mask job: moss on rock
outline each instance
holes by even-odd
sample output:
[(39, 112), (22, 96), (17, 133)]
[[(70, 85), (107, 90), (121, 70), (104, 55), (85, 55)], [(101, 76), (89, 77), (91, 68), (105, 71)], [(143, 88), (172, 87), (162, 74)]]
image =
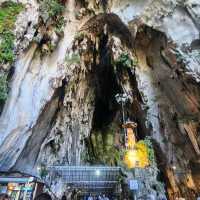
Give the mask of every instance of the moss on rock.
[(56, 0), (43, 0), (41, 1), (42, 0), (38, 1), (40, 2), (40, 12), (45, 16), (48, 18), (55, 18), (62, 14), (63, 10), (64, 12), (64, 7), (60, 1)]
[(0, 103), (4, 102), (7, 98), (8, 92), (7, 77), (6, 75), (0, 75)]
[(113, 166), (122, 166), (123, 164), (123, 157), (124, 153), (123, 149), (118, 148), (115, 143), (115, 136), (117, 129), (116, 125), (111, 125), (104, 130), (98, 131), (93, 131), (90, 137), (90, 144), (86, 147), (88, 148), (83, 157), (85, 161), (90, 163), (97, 164), (103, 164)]
[(13, 51), (14, 47), (14, 39), (15, 39), (14, 35), (12, 31), (13, 31), (17, 16), (23, 9), (23, 5), (21, 3), (17, 3), (9, 1), (7, 1), (2, 4), (0, 8), (0, 64), (4, 64), (8, 63), (11, 64), (14, 60), (14, 55)]
[(53, 52), (57, 46), (60, 39), (61, 38), (64, 36), (64, 27), (66, 23), (64, 16), (62, 16), (63, 13), (65, 9), (65, 0), (38, 0), (40, 6), (39, 7), (41, 23), (46, 26), (46, 32), (43, 38), (42, 43), (42, 54), (45, 55)]
[(122, 53), (119, 57), (115, 62), (115, 65), (118, 66), (125, 68), (129, 68), (133, 67), (137, 65), (137, 61), (135, 57), (134, 59), (127, 53)]

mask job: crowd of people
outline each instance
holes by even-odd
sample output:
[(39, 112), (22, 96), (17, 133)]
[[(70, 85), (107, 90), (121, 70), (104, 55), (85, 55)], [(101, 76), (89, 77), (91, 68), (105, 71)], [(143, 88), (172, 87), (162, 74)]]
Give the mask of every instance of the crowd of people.
[[(89, 196), (85, 196), (84, 200), (110, 200), (105, 194), (96, 196), (91, 194)], [(39, 195), (33, 200), (52, 200), (51, 196), (48, 194), (44, 193)], [(11, 198), (6, 194), (0, 194), (0, 200), (11, 200)], [(67, 200), (66, 196), (64, 195), (61, 200)]]
[[(110, 200), (105, 194), (96, 196), (95, 195), (91, 195), (91, 193), (87, 198), (87, 196), (83, 199), (86, 200)], [(35, 200), (52, 200), (51, 196), (47, 194), (44, 194), (44, 193), (40, 195), (35, 198)], [(6, 194), (0, 194), (0, 200), (11, 200), (11, 198)], [(66, 198), (64, 195), (61, 200), (66, 200)]]
[[(38, 195), (34, 200), (52, 200), (51, 196), (48, 194), (43, 193), (43, 194)], [(11, 197), (7, 194), (0, 194), (0, 200), (11, 200)], [(20, 198), (20, 200), (23, 200), (23, 198)]]
[[(102, 195), (94, 196), (90, 194), (88, 198), (86, 199), (89, 200), (111, 200), (104, 194), (101, 196)], [(85, 200), (85, 199), (84, 198), (84, 200)]]

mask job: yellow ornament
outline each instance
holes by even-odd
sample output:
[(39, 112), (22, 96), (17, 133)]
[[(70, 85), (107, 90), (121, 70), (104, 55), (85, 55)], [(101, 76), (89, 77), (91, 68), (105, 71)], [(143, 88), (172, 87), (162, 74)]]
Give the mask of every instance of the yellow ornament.
[(142, 143), (136, 143), (134, 149), (131, 149), (126, 152), (124, 157), (124, 161), (128, 168), (144, 168), (148, 166), (149, 166), (148, 150), (146, 145)]

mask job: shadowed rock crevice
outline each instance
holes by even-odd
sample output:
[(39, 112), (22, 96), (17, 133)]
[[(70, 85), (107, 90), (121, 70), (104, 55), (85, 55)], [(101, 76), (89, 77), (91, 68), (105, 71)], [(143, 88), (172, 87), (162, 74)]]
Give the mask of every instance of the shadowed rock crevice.
[(32, 174), (36, 172), (37, 167), (38, 167), (36, 162), (38, 158), (39, 154), (41, 150), (41, 147), (46, 138), (49, 134), (49, 133), (55, 122), (53, 121), (56, 119), (61, 107), (60, 108), (60, 104), (62, 104), (64, 96), (64, 90), (66, 83), (64, 79), (62, 86), (55, 91), (55, 93), (50, 101), (45, 107), (40, 116), (36, 124), (33, 128), (32, 130), (32, 134), (28, 140), (28, 141), (24, 147), (24, 148), (13, 167), (12, 166), (11, 170), (15, 170)]
[(112, 54), (111, 50), (107, 47), (108, 37), (107, 35), (102, 35), (100, 39), (99, 49), (99, 53), (100, 59), (99, 64), (95, 67), (94, 71), (95, 89), (95, 108), (93, 122), (93, 128), (99, 130), (97, 129), (102, 129), (110, 123), (115, 115), (119, 107), (116, 101), (115, 96), (116, 94), (121, 93), (122, 89), (120, 85), (118, 84), (117, 80), (116, 73), (112, 64)]

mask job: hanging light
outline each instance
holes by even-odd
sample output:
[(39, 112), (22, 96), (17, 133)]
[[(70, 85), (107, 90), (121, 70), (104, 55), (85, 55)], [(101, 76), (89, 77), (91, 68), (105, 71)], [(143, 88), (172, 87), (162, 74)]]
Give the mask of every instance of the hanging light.
[(8, 187), (7, 185), (8, 190), (12, 191), (13, 190), (15, 189), (16, 184), (12, 183), (8, 183)]
[(37, 171), (40, 172), (41, 168), (41, 166), (37, 166)]
[(171, 167), (173, 171), (174, 169), (174, 172), (177, 168), (174, 161), (174, 147), (172, 142), (171, 147)]
[(137, 123), (130, 121), (126, 119), (125, 118), (124, 105), (125, 107), (126, 101), (127, 103), (130, 97), (126, 94), (117, 94), (115, 97), (118, 103), (121, 104), (122, 108), (122, 118), (123, 123), (122, 127), (124, 128), (124, 138), (125, 144), (124, 144), (127, 151), (126, 152), (124, 158), (124, 162), (127, 166), (129, 168), (137, 168), (135, 167), (143, 168), (149, 165), (148, 152), (146, 145), (140, 145), (142, 144), (137, 145), (137, 142), (135, 130), (137, 127)]
[(178, 168), (174, 165), (172, 165), (172, 169), (175, 170)]
[(96, 176), (100, 176), (101, 173), (99, 169), (98, 168), (95, 172)]

